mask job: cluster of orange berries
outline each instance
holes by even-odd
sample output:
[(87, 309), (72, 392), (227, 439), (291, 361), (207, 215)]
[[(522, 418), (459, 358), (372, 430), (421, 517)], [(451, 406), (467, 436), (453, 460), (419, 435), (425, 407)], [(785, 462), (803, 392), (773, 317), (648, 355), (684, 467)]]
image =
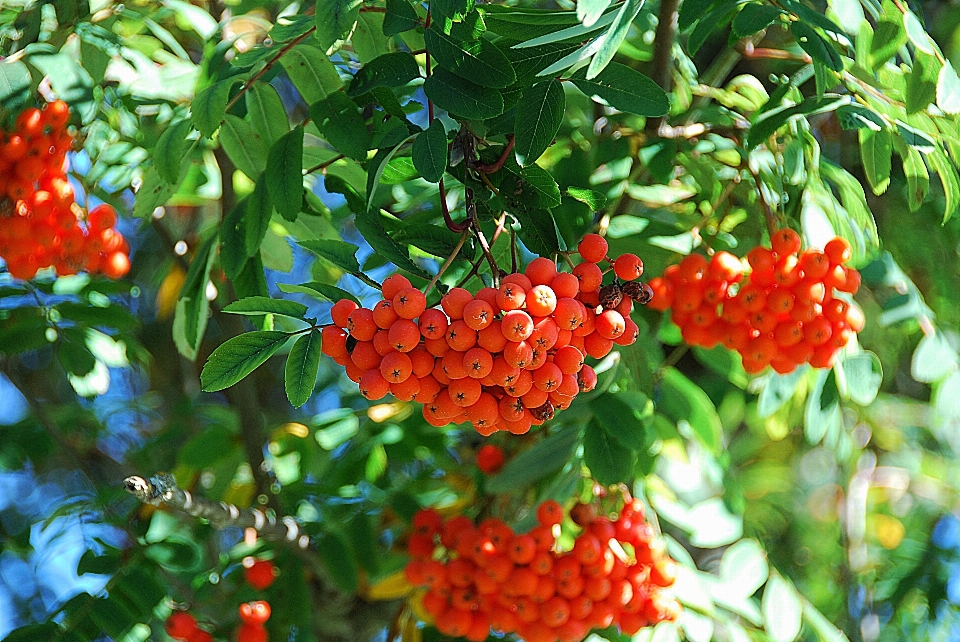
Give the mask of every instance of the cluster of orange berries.
[(68, 105), (62, 101), (53, 101), (42, 109), (28, 108), (17, 117), (14, 131), (9, 133), (0, 130), (0, 253), (13, 277), (26, 280), (32, 279), (38, 270), (52, 266), (60, 276), (82, 272), (101, 273), (110, 278), (120, 278), (129, 271), (129, 245), (115, 228), (117, 211), (110, 205), (99, 205), (86, 214), (74, 199), (74, 192), (65, 172), (66, 155), (73, 145), (74, 137), (67, 128), (70, 115)]
[(676, 620), (681, 605), (661, 590), (675, 582), (676, 568), (644, 517), (643, 504), (629, 501), (616, 519), (596, 515), (593, 506), (579, 504), (571, 512), (571, 518), (583, 528), (570, 551), (556, 551), (556, 533), (564, 517), (562, 506), (551, 500), (539, 506), (537, 514), (539, 525), (526, 534), (517, 534), (501, 520), (490, 517), (477, 526), (463, 515), (445, 521), (433, 508), (417, 512), (407, 547), (412, 558), (404, 571), (411, 584), (426, 588), (422, 603), (441, 633), (476, 641), (485, 640), (490, 632), (514, 633), (527, 642), (580, 642), (592, 629), (616, 626), (627, 636), (663, 620)]
[(772, 238), (772, 249), (757, 246), (746, 255), (751, 272), (745, 275), (742, 261), (728, 252), (717, 252), (709, 260), (694, 253), (666, 269), (663, 276), (651, 280), (654, 296), (649, 307), (661, 311), (671, 308), (672, 320), (680, 327), (684, 341), (688, 344), (710, 348), (720, 344), (741, 354), (745, 371), (755, 374), (769, 365), (778, 373), (789, 373), (805, 362), (817, 368), (832, 367), (837, 352), (865, 325), (862, 310), (843, 299), (835, 297), (836, 291), (855, 295), (861, 280), (859, 272), (845, 265), (852, 255), (849, 243), (840, 237), (829, 241), (823, 251), (808, 249), (801, 252), (801, 239), (795, 231), (781, 228)]
[[(238, 609), (241, 625), (236, 629), (235, 642), (268, 642), (268, 635), (265, 625), (271, 614), (271, 606), (262, 599), (241, 604)], [(213, 642), (212, 634), (199, 626), (195, 617), (187, 611), (175, 611), (166, 620), (164, 626), (166, 632), (171, 638), (185, 642)], [(245, 558), (244, 563), (244, 578), (248, 585), (257, 590), (264, 590), (272, 584), (276, 576), (274, 564), (268, 560)]]
[(519, 435), (553, 417), (556, 410), (567, 408), (578, 393), (594, 389), (597, 379), (595, 371), (583, 362), (586, 355), (599, 359), (610, 352), (614, 344), (629, 345), (637, 340), (638, 326), (629, 317), (634, 300), (645, 303), (653, 295), (649, 287), (636, 281), (644, 267), (639, 257), (628, 253), (611, 262), (617, 280), (603, 287), (604, 272), (597, 264), (606, 259), (607, 243), (602, 237), (589, 233), (577, 248), (584, 260), (569, 273), (558, 271), (554, 262), (546, 258), (533, 259), (524, 272), (505, 275), (499, 288), (487, 287), (474, 294), (463, 288), (453, 288), (442, 297), (439, 308), (426, 308), (426, 296), (399, 273), (391, 276), (382, 283), (382, 299), (370, 310), (348, 300), (339, 300), (331, 310), (333, 324), (322, 330), (322, 351), (344, 367), (365, 397), (374, 401), (390, 393), (400, 400), (421, 402), (425, 419), (435, 427), (469, 420), (483, 436), (503, 429)]

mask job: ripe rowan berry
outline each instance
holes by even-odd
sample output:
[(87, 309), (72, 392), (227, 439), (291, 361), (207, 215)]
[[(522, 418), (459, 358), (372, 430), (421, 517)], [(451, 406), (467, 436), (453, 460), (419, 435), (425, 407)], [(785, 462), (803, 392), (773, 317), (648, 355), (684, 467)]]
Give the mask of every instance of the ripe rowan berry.
[(490, 304), (482, 300), (474, 299), (464, 307), (463, 318), (464, 323), (473, 330), (479, 331), (484, 329), (491, 325), (494, 321), (495, 312)]
[(643, 263), (639, 257), (634, 254), (627, 253), (620, 256), (614, 261), (614, 271), (617, 277), (625, 281), (631, 281), (640, 277), (643, 272)]
[(852, 251), (850, 243), (845, 239), (841, 237), (836, 237), (827, 243), (824, 248), (824, 253), (828, 258), (832, 266), (842, 265), (850, 260), (852, 256)]
[(581, 263), (575, 266), (572, 271), (572, 275), (578, 278), (580, 294), (593, 292), (599, 289), (602, 283), (603, 277), (602, 270), (594, 263), (587, 262)]
[(411, 287), (410, 280), (398, 273), (386, 277), (381, 286), (381, 293), (384, 300), (392, 300), (403, 289)]
[(600, 235), (590, 233), (585, 235), (578, 245), (577, 250), (584, 260), (593, 263), (598, 263), (606, 258), (608, 247), (607, 241)]
[(264, 625), (271, 615), (271, 609), (269, 603), (261, 600), (241, 604), (239, 607), (239, 617), (244, 624), (253, 625)]
[(413, 319), (418, 317), (425, 311), (426, 305), (426, 296), (419, 289), (411, 287), (406, 287), (399, 291), (392, 299), (394, 309), (399, 317), (406, 319)]
[[(543, 257), (538, 257), (529, 263), (524, 272), (526, 277), (530, 279), (532, 286), (549, 284), (554, 279), (558, 272), (555, 263), (550, 259)], [(525, 288), (528, 290), (532, 288)]]
[(273, 563), (268, 560), (252, 560), (252, 563), (248, 566), (245, 559), (244, 572), (244, 578), (247, 584), (257, 590), (263, 590), (269, 587), (273, 582), (275, 578), (275, 568)]
[(554, 500), (547, 500), (541, 504), (537, 509), (537, 518), (539, 523), (544, 526), (551, 526), (562, 523), (563, 518), (563, 510), (560, 504)]
[(164, 626), (165, 630), (170, 637), (183, 640), (187, 639), (197, 628), (197, 623), (195, 618), (190, 614), (184, 611), (175, 611), (166, 620)]

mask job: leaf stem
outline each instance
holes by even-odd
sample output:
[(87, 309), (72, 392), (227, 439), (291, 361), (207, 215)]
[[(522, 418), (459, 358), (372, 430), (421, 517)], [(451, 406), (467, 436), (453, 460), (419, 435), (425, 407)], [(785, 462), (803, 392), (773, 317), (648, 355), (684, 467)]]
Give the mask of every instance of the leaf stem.
[(426, 286), (423, 291), (425, 295), (435, 286), (439, 279), (447, 270), (459, 254), (466, 240), (469, 236), (469, 230), (464, 230), (458, 242), (450, 256), (439, 269), (437, 273)]
[(294, 47), (316, 31), (316, 26), (313, 26), (303, 34), (288, 43), (282, 48), (257, 72), (252, 76), (241, 89), (227, 104), (224, 113), (227, 113), (252, 86), (259, 79), (268, 72), (277, 61)]
[(474, 168), (483, 174), (487, 174), (494, 173), (500, 170), (514, 147), (515, 143), (515, 139), (514, 135), (509, 135), (507, 143), (499, 158), (493, 164), (483, 164), (475, 165)]
[(325, 170), (330, 166), (340, 160), (344, 159), (345, 155), (342, 153), (331, 159), (306, 170), (303, 174), (308, 175), (318, 171), (325, 174)]

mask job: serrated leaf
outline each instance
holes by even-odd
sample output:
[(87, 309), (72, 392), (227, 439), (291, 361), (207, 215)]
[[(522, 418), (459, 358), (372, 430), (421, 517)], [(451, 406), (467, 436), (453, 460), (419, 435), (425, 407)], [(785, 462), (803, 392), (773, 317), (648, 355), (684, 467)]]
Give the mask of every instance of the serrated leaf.
[(412, 151), (412, 160), (415, 168), (426, 181), (437, 183), (442, 178), (447, 166), (448, 158), (448, 146), (446, 133), (443, 123), (439, 120), (434, 120), (430, 127), (419, 134), (413, 142)]
[(288, 220), (295, 220), (301, 210), (303, 199), (303, 176), (302, 171), (303, 137), (304, 131), (302, 126), (297, 126), (278, 140), (269, 151), (265, 176), (271, 202), (279, 213)]
[(755, 540), (749, 539), (743, 539), (732, 545), (724, 552), (720, 562), (719, 574), (724, 586), (744, 597), (750, 597), (767, 581), (769, 570), (765, 552)]
[(360, 12), (361, 0), (325, 0), (316, 6), (315, 16), (317, 29), (316, 36), (322, 49), (329, 54), (336, 49), (353, 29), (359, 17)]
[(521, 168), (509, 164), (504, 167), (508, 172), (503, 181), (507, 200), (518, 203), (517, 209), (532, 207), (548, 209), (559, 206), (562, 202), (559, 187), (553, 177), (549, 172), (535, 164)]
[(957, 211), (960, 206), (960, 176), (955, 165), (950, 160), (941, 149), (936, 149), (925, 157), (929, 162), (931, 167), (939, 176), (944, 192), (944, 211), (943, 224)]
[(931, 383), (941, 380), (949, 374), (957, 370), (960, 365), (960, 357), (943, 334), (938, 332), (923, 336), (912, 356), (911, 363), (911, 375), (916, 381), (924, 383)]
[(408, 0), (387, 0), (382, 30), (385, 35), (392, 36), (415, 28), (420, 25), (419, 18), (415, 10)]
[(603, 193), (583, 188), (571, 187), (567, 187), (566, 194), (572, 198), (587, 205), (592, 212), (597, 212), (607, 205), (607, 198)]
[(306, 103), (310, 105), (339, 90), (343, 84), (333, 64), (322, 51), (313, 46), (305, 44), (298, 44), (280, 58), (280, 62)]
[(711, 34), (724, 27), (731, 19), (738, 5), (734, 2), (725, 2), (711, 10), (699, 20), (689, 36), (687, 42), (687, 47), (691, 55), (695, 55), (710, 36)]
[(467, 119), (481, 120), (495, 117), (504, 112), (503, 94), (494, 88), (484, 87), (460, 77), (442, 68), (437, 68), (424, 83), (423, 89), (428, 98), (434, 102), (436, 106), (454, 115)]
[(335, 148), (354, 160), (365, 161), (370, 144), (370, 135), (357, 105), (343, 92), (335, 92), (310, 107), (311, 117), (325, 139)]
[(766, 632), (774, 642), (792, 642), (799, 635), (803, 608), (800, 598), (795, 589), (791, 586), (779, 575), (773, 575), (767, 583), (761, 603), (761, 610), (763, 614)]
[(554, 218), (550, 210), (538, 210), (516, 209), (510, 211), (522, 226), (519, 235), (525, 246), (532, 252), (538, 255), (548, 256), (561, 250), (561, 238)]
[(829, 69), (839, 72), (843, 70), (843, 61), (839, 53), (830, 42), (826, 40), (810, 26), (804, 22), (798, 21), (790, 23), (791, 31), (801, 48), (810, 55), (812, 59), (820, 63)]
[(191, 120), (195, 128), (206, 138), (211, 138), (220, 126), (225, 114), (230, 92), (234, 84), (238, 83), (238, 78), (234, 77), (216, 82), (197, 93), (191, 104)]
[(275, 331), (254, 331), (231, 338), (219, 346), (209, 357), (201, 372), (202, 391), (215, 392), (232, 386), (247, 376), (279, 350), (285, 344), (289, 337), (287, 333)]
[(227, 277), (234, 280), (241, 272), (248, 258), (245, 250), (246, 224), (246, 204), (244, 200), (234, 206), (223, 219), (219, 232), (221, 242), (220, 255), (220, 265)]
[(461, 40), (443, 32), (438, 23), (434, 23), (424, 32), (424, 39), (427, 47), (433, 55), (437, 64), (453, 74), (485, 87), (503, 88), (512, 85), (517, 78), (510, 61), (498, 47), (488, 40), (481, 38), (470, 41)]
[(845, 96), (828, 95), (822, 98), (814, 97), (807, 98), (798, 104), (762, 112), (760, 116), (752, 124), (748, 133), (748, 146), (752, 148), (760, 144), (775, 133), (781, 127), (798, 116), (804, 116), (831, 111), (849, 103), (849, 98)]
[(861, 129), (865, 128), (877, 131), (883, 128), (885, 124), (882, 118), (873, 111), (857, 105), (843, 105), (837, 108), (836, 112), (842, 129), (847, 130)]
[(652, 430), (650, 426), (653, 413), (653, 404), (647, 396), (638, 391), (622, 391), (617, 393), (606, 392), (594, 398), (589, 402), (590, 408), (599, 424), (614, 438), (629, 448), (638, 451), (648, 449), (653, 440)]
[(595, 418), (588, 423), (585, 431), (583, 444), (584, 462), (590, 470), (593, 477), (600, 483), (606, 485), (631, 481), (636, 460), (636, 454), (608, 433)]
[(290, 130), (288, 119), (279, 95), (273, 86), (266, 82), (258, 81), (252, 84), (245, 96), (245, 101), (250, 122), (255, 131), (259, 133), (268, 147), (272, 145)]
[(839, 393), (836, 383), (835, 372), (831, 369), (822, 369), (817, 372), (817, 379), (808, 396), (804, 416), (804, 427), (807, 440), (812, 444), (816, 444), (823, 440), (827, 433), (839, 430), (841, 425), (841, 417), (839, 403)]
[(157, 173), (167, 182), (173, 184), (177, 182), (185, 157), (186, 139), (192, 129), (191, 122), (185, 118), (168, 126), (160, 136), (153, 150), (152, 156)]
[(936, 96), (937, 106), (945, 113), (949, 115), (955, 115), (960, 114), (960, 78), (949, 60), (946, 60), (940, 70), (937, 83)]
[(675, 421), (687, 421), (697, 438), (712, 452), (721, 452), (722, 425), (714, 404), (703, 390), (696, 384), (674, 368), (668, 368), (662, 380), (662, 393), (657, 403), (657, 410)]
[(593, 79), (602, 72), (613, 59), (627, 35), (633, 22), (643, 6), (645, 0), (626, 0), (620, 7), (611, 26), (597, 41), (597, 49), (587, 69), (586, 78)]
[(233, 163), (249, 178), (257, 178), (265, 169), (268, 150), (267, 146), (263, 139), (248, 122), (231, 114), (227, 114), (221, 127), (219, 136), (221, 144)]
[(23, 62), (16, 60), (14, 61), (4, 61), (0, 66), (0, 106), (12, 113), (18, 113), (27, 103), (30, 98), (31, 76), (29, 69)]
[(357, 96), (379, 87), (397, 87), (405, 85), (415, 78), (420, 77), (420, 67), (413, 55), (406, 52), (392, 52), (380, 56), (370, 61), (358, 70), (350, 84), (346, 94), (350, 96)]
[(208, 321), (210, 304), (206, 296), (206, 288), (216, 253), (212, 251), (216, 240), (215, 236), (207, 240), (198, 250), (191, 261), (175, 310), (173, 325), (173, 334), (174, 342), (180, 354), (192, 361), (196, 358)]
[[(937, 100), (937, 90), (942, 64), (933, 56), (919, 51), (915, 54), (913, 67), (907, 76), (907, 83), (904, 95), (907, 114), (912, 114), (923, 111), (933, 102)], [(960, 93), (960, 83), (957, 88)]]
[(249, 258), (258, 252), (269, 228), (270, 221), (272, 217), (273, 209), (267, 185), (267, 179), (265, 174), (258, 179), (253, 191), (246, 200), (245, 231), (244, 245), (246, 254)]
[(320, 239), (299, 241), (298, 244), (306, 249), (311, 251), (350, 273), (360, 273), (360, 265), (355, 255), (360, 247), (343, 241), (335, 240)]
[(621, 111), (651, 117), (662, 116), (669, 111), (669, 100), (665, 92), (650, 78), (624, 65), (615, 62), (609, 64), (599, 75), (592, 79), (586, 79), (586, 69), (581, 69), (572, 76), (571, 80), (575, 86), (589, 96), (596, 96), (611, 106)]
[(870, 47), (870, 63), (872, 70), (876, 71), (896, 55), (897, 51), (907, 43), (908, 37), (902, 21), (904, 16), (898, 10), (890, 13), (885, 13), (876, 25)]
[(885, 128), (877, 131), (869, 129), (859, 129), (858, 133), (862, 160), (865, 176), (874, 194), (879, 195), (885, 192), (890, 182), (890, 176), (892, 165), (892, 140), (891, 135)]
[(612, 0), (579, 0), (576, 7), (577, 17), (585, 27), (591, 27), (603, 14), (610, 4)]
[(536, 79), (539, 73), (549, 66), (581, 48), (580, 43), (554, 43), (537, 47), (519, 49), (507, 48), (503, 51), (513, 65), (517, 78), (517, 84), (524, 84)]
[(321, 335), (318, 330), (314, 329), (300, 337), (294, 344), (287, 358), (284, 378), (286, 395), (292, 406), (299, 408), (312, 396), (318, 374), (321, 355)]
[[(598, 19), (595, 23), (588, 27), (578, 23), (562, 29), (547, 28), (547, 25), (558, 25), (569, 24), (569, 18), (576, 19), (574, 14), (567, 12), (540, 12), (532, 11), (523, 13), (517, 12), (512, 18), (519, 21), (523, 26), (518, 31), (504, 33), (504, 35), (516, 37), (525, 37), (524, 30), (533, 28), (534, 24), (547, 32), (514, 45), (513, 48), (521, 48), (534, 47), (569, 40), (575, 40), (582, 42), (588, 34), (596, 32), (612, 23), (616, 17), (616, 11), (611, 10)], [(497, 19), (506, 20), (506, 14), (498, 14)]]
[(788, 374), (773, 373), (767, 376), (759, 395), (757, 409), (758, 415), (762, 418), (770, 417), (782, 407), (788, 401), (793, 397), (800, 382), (807, 373), (807, 367), (801, 367)]
[(250, 296), (231, 303), (223, 308), (223, 312), (244, 315), (274, 314), (297, 319), (303, 319), (308, 307), (298, 302), (261, 296)]
[(911, 212), (917, 211), (926, 198), (929, 188), (929, 175), (923, 155), (914, 147), (909, 147), (901, 138), (894, 138), (894, 148), (901, 157), (903, 162), (903, 171), (907, 181), (907, 201)]
[(732, 26), (733, 33), (740, 38), (752, 35), (766, 28), (784, 14), (783, 10), (773, 6), (756, 3), (749, 3), (744, 5), (733, 21)]
[(579, 442), (580, 430), (576, 427), (567, 425), (508, 460), (503, 470), (487, 479), (486, 490), (492, 493), (508, 493), (521, 494), (533, 483), (562, 468), (574, 455)]
[(383, 227), (376, 212), (356, 213), (355, 224), (357, 229), (375, 251), (399, 268), (427, 279), (431, 276), (410, 260), (408, 249), (400, 245), (389, 236)]
[(521, 100), (524, 109), (518, 109), (515, 126), (515, 152), (518, 163), (523, 166), (533, 164), (552, 143), (562, 123), (565, 109), (565, 95), (561, 83), (554, 79), (535, 84), (524, 90)]
[(278, 283), (277, 286), (280, 291), (287, 293), (300, 293), (320, 298), (327, 301), (334, 302), (344, 299), (348, 299), (359, 305), (361, 302), (356, 296), (344, 290), (332, 285), (314, 281), (301, 284), (294, 284)]

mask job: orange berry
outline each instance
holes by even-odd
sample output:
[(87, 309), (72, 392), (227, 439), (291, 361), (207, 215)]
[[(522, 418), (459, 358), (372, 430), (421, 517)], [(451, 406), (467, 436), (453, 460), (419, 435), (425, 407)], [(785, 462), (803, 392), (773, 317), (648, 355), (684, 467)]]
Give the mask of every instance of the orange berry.
[(124, 252), (117, 251), (109, 254), (104, 257), (100, 265), (100, 270), (107, 278), (114, 279), (118, 279), (123, 277), (129, 272), (131, 265), (128, 257)]
[(249, 566), (244, 566), (244, 578), (247, 584), (257, 590), (263, 590), (269, 587), (273, 582), (275, 578), (275, 568), (272, 562), (268, 560), (256, 560)]
[(804, 274), (805, 278), (820, 279), (826, 274), (830, 266), (830, 259), (824, 253), (814, 249), (810, 249), (803, 252), (800, 258), (800, 267)]
[(553, 289), (547, 285), (536, 285), (526, 293), (526, 308), (530, 315), (537, 316), (546, 316), (552, 314), (556, 308), (557, 304), (557, 297)]
[(590, 233), (585, 235), (578, 245), (577, 250), (584, 260), (593, 263), (597, 263), (605, 259), (608, 251), (608, 243), (602, 236)]
[(371, 341), (376, 333), (377, 329), (376, 323), (374, 322), (372, 310), (364, 308), (358, 308), (349, 313), (347, 327), (350, 335), (359, 341)]
[(850, 260), (852, 256), (852, 251), (850, 243), (845, 239), (841, 237), (836, 237), (827, 243), (824, 249), (824, 253), (828, 258), (831, 264), (835, 266), (844, 264)]
[(574, 331), (582, 325), (585, 315), (585, 309), (580, 302), (573, 298), (566, 297), (558, 300), (553, 316), (559, 328)]
[(393, 306), (398, 316), (405, 319), (414, 319), (424, 312), (426, 307), (426, 296), (418, 288), (408, 287), (399, 291), (393, 298)]
[(115, 208), (109, 204), (103, 203), (91, 209), (87, 215), (87, 223), (91, 232), (99, 232), (116, 226), (117, 218), (117, 214)]
[(379, 366), (379, 370), (384, 379), (391, 383), (400, 383), (406, 381), (412, 375), (412, 362), (410, 358), (407, 354), (400, 352), (392, 352), (384, 356)]
[(477, 332), (471, 328), (467, 324), (461, 317), (449, 324), (446, 334), (446, 340), (451, 349), (464, 352), (476, 345), (477, 339)]
[[(550, 283), (558, 273), (554, 262), (550, 259), (543, 257), (538, 257), (529, 263), (524, 272), (526, 277), (530, 279), (532, 285), (544, 285)], [(528, 290), (531, 288), (524, 288)]]
[(261, 600), (241, 604), (238, 609), (240, 618), (244, 624), (261, 625), (265, 624), (271, 614), (271, 609), (269, 603)]
[(554, 500), (547, 500), (540, 505), (537, 509), (537, 518), (539, 523), (544, 526), (551, 526), (562, 523), (563, 518), (563, 510), (560, 504)]
[(771, 245), (774, 252), (781, 256), (798, 253), (801, 247), (801, 239), (798, 233), (791, 229), (787, 228), (783, 228), (774, 233), (771, 238)]
[(576, 297), (580, 289), (580, 283), (576, 276), (571, 273), (563, 272), (559, 272), (549, 285), (554, 292), (557, 298), (570, 297)]
[(758, 246), (752, 249), (747, 255), (747, 259), (754, 272), (768, 272), (772, 270), (776, 263), (776, 258), (771, 250), (767, 248)]
[(704, 280), (708, 267), (708, 261), (704, 256), (697, 254), (689, 254), (679, 263), (680, 271), (680, 276), (682, 280), (688, 283), (696, 283)]
[(347, 328), (349, 325), (349, 317), (350, 313), (359, 308), (359, 305), (353, 301), (348, 299), (341, 299), (334, 304), (331, 309), (331, 318), (336, 325), (342, 328)]
[(474, 299), (464, 307), (463, 316), (463, 320), (467, 326), (474, 330), (479, 331), (493, 324), (495, 313), (492, 306), (484, 300)]
[(400, 352), (409, 352), (416, 348), (419, 344), (420, 334), (419, 328), (416, 323), (408, 319), (399, 319), (388, 329), (388, 338), (393, 348)]
[(441, 306), (448, 316), (452, 319), (461, 319), (463, 316), (463, 311), (466, 305), (474, 299), (473, 295), (468, 291), (462, 288), (452, 288), (441, 300)]
[(360, 393), (369, 400), (379, 400), (388, 394), (389, 390), (389, 383), (381, 374), (379, 370), (371, 369), (363, 373), (360, 379), (359, 384)]
[(424, 311), (420, 316), (419, 321), (419, 328), (420, 332), (425, 339), (444, 339), (448, 325), (448, 320), (444, 312), (438, 309), (432, 308)]
[(380, 300), (373, 308), (373, 319), (378, 328), (388, 330), (398, 318), (393, 302), (389, 300)]
[(619, 256), (614, 262), (614, 271), (618, 278), (627, 281), (631, 281), (640, 277), (643, 272), (643, 263), (639, 257), (630, 253)]
[(490, 352), (482, 348), (474, 347), (465, 352), (462, 358), (462, 362), (468, 376), (475, 379), (481, 379), (487, 376), (491, 373), (493, 366), (493, 357)]
[(590, 262), (585, 262), (575, 266), (572, 271), (572, 275), (578, 279), (579, 285), (579, 289), (581, 293), (594, 292), (600, 288), (603, 278), (602, 270), (594, 263)]
[(197, 627), (196, 619), (188, 613), (183, 611), (176, 611), (169, 616), (164, 624), (164, 628), (168, 635), (173, 638), (184, 640), (190, 636)]
[(385, 300), (392, 300), (403, 289), (411, 287), (411, 283), (407, 278), (400, 274), (393, 274), (385, 279), (381, 286), (381, 294)]

